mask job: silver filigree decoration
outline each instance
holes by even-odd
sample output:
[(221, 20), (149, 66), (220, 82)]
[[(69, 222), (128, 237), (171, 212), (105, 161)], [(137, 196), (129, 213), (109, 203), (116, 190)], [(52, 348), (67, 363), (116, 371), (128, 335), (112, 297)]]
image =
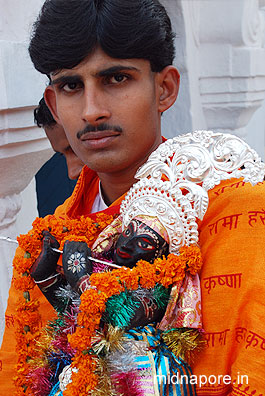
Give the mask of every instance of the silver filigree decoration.
[(121, 206), (121, 211), (123, 218), (123, 228), (127, 226), (133, 218), (139, 215), (147, 215), (157, 217), (168, 232), (171, 253), (178, 253), (180, 246), (193, 244), (198, 242), (198, 230), (197, 219), (202, 219), (208, 207), (208, 195), (207, 191), (213, 188), (223, 180), (243, 177), (245, 182), (249, 182), (253, 185), (263, 181), (265, 170), (264, 165), (255, 151), (239, 138), (229, 134), (215, 133), (211, 131), (197, 131), (183, 135), (178, 136), (163, 143), (151, 154), (147, 161), (137, 172), (135, 177), (140, 180), (131, 188)]

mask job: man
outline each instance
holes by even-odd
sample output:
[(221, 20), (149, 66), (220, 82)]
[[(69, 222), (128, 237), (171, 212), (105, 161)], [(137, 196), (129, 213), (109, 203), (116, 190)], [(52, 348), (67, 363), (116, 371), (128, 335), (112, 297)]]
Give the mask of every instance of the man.
[(69, 179), (74, 180), (78, 179), (79, 176), (84, 165), (83, 163), (77, 156), (73, 151), (68, 141), (64, 131), (62, 127), (56, 123), (51, 114), (45, 102), (44, 98), (42, 98), (39, 103), (39, 105), (34, 111), (34, 120), (39, 127), (44, 129), (54, 151), (63, 155), (66, 161)]
[[(124, 195), (135, 181), (135, 172), (161, 143), (161, 114), (174, 104), (178, 91), (178, 72), (172, 65), (174, 51), (171, 25), (164, 9), (157, 0), (51, 0), (45, 2), (30, 43), (30, 55), (37, 70), (50, 76), (52, 84), (45, 90), (45, 99), (57, 123), (63, 127), (70, 144), (74, 151), (86, 165), (80, 177), (78, 189), (55, 214), (58, 219), (77, 219), (109, 206), (105, 213), (119, 213), (119, 205)], [(264, 184), (253, 187), (236, 179), (224, 182), (210, 192), (210, 206), (200, 227), (200, 242), (204, 264), (201, 272), (203, 321), (209, 346), (192, 366), (193, 372), (197, 377), (197, 395), (238, 395), (263, 394), (264, 365), (263, 354), (265, 335), (261, 325), (263, 316), (261, 307), (264, 301), (264, 277), (262, 267), (265, 256), (259, 247), (264, 245), (264, 233), (258, 218), (262, 212), (264, 204)], [(7, 329), (3, 344), (3, 351), (7, 351), (2, 364), (4, 378), (11, 378), (14, 359), (13, 345), (8, 345), (8, 340), (13, 336), (12, 329)], [(42, 313), (43, 323), (51, 316), (51, 307), (41, 299)], [(4, 394), (11, 394), (13, 389), (6, 379), (0, 379)], [(12, 291), (7, 314), (14, 312), (15, 302)], [(23, 385), (23, 367), (20, 359), (19, 370), (19, 382)], [(95, 202), (99, 195), (99, 180), (102, 194), (96, 209)]]

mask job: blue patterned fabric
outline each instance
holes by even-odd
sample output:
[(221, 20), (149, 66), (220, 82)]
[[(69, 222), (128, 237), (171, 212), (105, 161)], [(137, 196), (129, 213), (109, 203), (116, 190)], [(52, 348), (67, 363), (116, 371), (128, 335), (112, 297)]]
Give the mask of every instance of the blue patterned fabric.
[(196, 396), (196, 392), (195, 385), (190, 384), (190, 379), (192, 374), (190, 366), (180, 358), (177, 358), (167, 347), (161, 338), (161, 334), (162, 332), (151, 325), (147, 325), (147, 326), (129, 330), (125, 334), (127, 338), (142, 341), (146, 341), (148, 345), (148, 350), (151, 352), (151, 356), (147, 353), (140, 357), (137, 357), (137, 365), (138, 369), (152, 368), (153, 376), (156, 376), (156, 381), (159, 395), (164, 396)]
[[(180, 358), (177, 358), (168, 348), (161, 338), (162, 331), (158, 330), (153, 325), (149, 325), (128, 330), (124, 335), (128, 339), (130, 339), (135, 342), (139, 341), (143, 342), (144, 341), (148, 348), (143, 348), (143, 352), (136, 356), (134, 360), (139, 371), (140, 372), (149, 372), (151, 376), (150, 378), (151, 382), (148, 387), (148, 378), (142, 378), (144, 389), (146, 383), (146, 390), (139, 394), (146, 396), (158, 394), (161, 396), (196, 396), (196, 392), (195, 385), (189, 383), (192, 375), (190, 366)], [(49, 395), (50, 396), (63, 396), (63, 392), (60, 391), (59, 384), (58, 382), (53, 388)]]
[(60, 391), (60, 393), (56, 393), (60, 390), (59, 385), (59, 382), (57, 382), (51, 391), (48, 396), (63, 396), (63, 393)]

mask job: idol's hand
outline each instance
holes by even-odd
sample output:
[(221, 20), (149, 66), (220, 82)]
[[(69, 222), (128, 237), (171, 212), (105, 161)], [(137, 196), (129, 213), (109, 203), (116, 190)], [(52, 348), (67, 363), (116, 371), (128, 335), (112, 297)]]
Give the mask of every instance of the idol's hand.
[(92, 273), (93, 267), (92, 263), (88, 257), (91, 256), (91, 250), (85, 242), (70, 241), (66, 241), (64, 245), (62, 261), (65, 276), (68, 282), (74, 290), (79, 292), (80, 294), (87, 288), (89, 280), (90, 274)]
[(61, 302), (57, 295), (58, 290), (59, 291), (60, 287), (65, 286), (66, 282), (64, 277), (60, 273), (56, 272), (57, 263), (60, 255), (58, 252), (54, 252), (53, 248), (59, 248), (59, 244), (57, 240), (47, 231), (43, 231), (42, 249), (40, 254), (31, 269), (31, 275), (35, 282), (37, 284), (41, 291), (50, 303), (55, 309), (61, 309)]
[(159, 307), (156, 301), (153, 296), (152, 297), (148, 291), (144, 297), (144, 295), (140, 297), (137, 298), (139, 306), (135, 309), (134, 315), (131, 320), (128, 328), (132, 328), (140, 326), (144, 326), (150, 323), (159, 323), (162, 318), (166, 309)]
[(53, 251), (52, 247), (53, 248), (59, 248), (59, 244), (57, 240), (47, 231), (43, 231), (42, 249), (40, 254), (33, 265), (30, 272), (33, 279), (38, 282), (48, 278), (52, 275), (56, 273), (56, 268), (60, 253)]

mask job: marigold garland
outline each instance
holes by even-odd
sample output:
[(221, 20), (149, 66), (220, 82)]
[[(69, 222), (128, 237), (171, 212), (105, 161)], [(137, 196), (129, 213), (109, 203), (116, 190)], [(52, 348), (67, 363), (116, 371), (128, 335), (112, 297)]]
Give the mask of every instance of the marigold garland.
[(72, 382), (68, 384), (67, 388), (64, 392), (64, 396), (87, 396), (96, 387), (98, 380), (94, 373), (96, 369), (95, 356), (88, 353), (92, 348), (91, 340), (96, 332), (99, 328), (101, 316), (105, 310), (105, 304), (109, 298), (128, 289), (135, 290), (140, 285), (146, 288), (153, 288), (157, 283), (167, 287), (175, 283), (184, 279), (186, 271), (194, 274), (201, 268), (202, 260), (200, 250), (197, 246), (181, 247), (179, 256), (171, 254), (166, 258), (157, 258), (152, 265), (144, 260), (140, 260), (133, 269), (122, 268), (109, 272), (92, 274), (90, 278), (91, 289), (84, 292), (81, 297), (80, 312), (78, 316), (78, 324), (79, 326), (74, 334), (68, 336), (69, 343), (77, 352), (71, 364), (78, 369), (78, 373), (73, 373)]
[[(91, 353), (92, 347), (92, 339), (99, 328), (101, 317), (105, 310), (106, 303), (109, 298), (122, 292), (126, 289), (135, 290), (140, 286), (148, 289), (153, 288), (156, 284), (160, 284), (167, 288), (175, 283), (183, 280), (187, 271), (194, 276), (202, 265), (200, 250), (197, 246), (181, 247), (179, 255), (169, 254), (167, 258), (163, 257), (155, 260), (153, 265), (141, 259), (132, 270), (128, 268), (115, 269), (110, 272), (98, 273), (93, 273), (90, 278), (91, 288), (83, 293), (81, 297), (80, 312), (77, 318), (77, 329), (72, 335), (68, 335), (69, 345), (76, 351), (71, 364), (79, 370), (73, 373), (72, 381), (64, 392), (64, 396), (86, 396), (92, 392), (98, 384), (97, 367), (97, 357)], [(62, 220), (51, 216), (36, 219), (33, 224), (33, 229), (26, 235), (18, 237), (19, 245), (22, 250), (14, 259), (14, 268), (18, 275), (14, 280), (14, 284), (17, 290), (23, 292), (23, 298), (18, 302), (17, 329), (16, 333), (18, 358), (17, 373), (15, 380), (17, 396), (31, 396), (35, 394), (31, 385), (26, 382), (30, 369), (30, 357), (36, 358), (36, 344), (40, 337), (40, 318), (37, 301), (31, 301), (30, 292), (35, 286), (30, 277), (30, 269), (41, 251), (42, 231), (47, 229), (58, 241), (62, 250), (65, 240), (83, 240), (91, 247), (96, 238), (103, 229), (113, 221), (113, 217), (103, 214), (99, 214), (94, 222), (89, 218), (82, 217), (78, 220)]]
[(33, 228), (25, 235), (18, 236), (19, 248), (13, 262), (14, 271), (13, 282), (15, 289), (19, 291), (21, 296), (17, 304), (16, 327), (16, 336), (18, 360), (16, 368), (17, 374), (14, 380), (16, 388), (16, 396), (34, 396), (33, 388), (28, 384), (26, 379), (30, 370), (30, 361), (34, 356), (36, 348), (36, 344), (40, 336), (41, 318), (39, 312), (39, 302), (31, 299), (30, 293), (36, 285), (30, 277), (30, 269), (40, 253), (43, 238), (42, 231), (47, 230), (55, 237), (60, 244), (60, 249), (63, 249), (64, 242), (67, 240), (80, 240), (84, 241), (91, 247), (96, 238), (103, 229), (113, 221), (113, 216), (100, 213), (96, 217), (95, 221), (88, 217), (81, 216), (79, 220), (59, 219), (52, 215), (47, 216), (44, 218), (37, 218), (33, 223)]

